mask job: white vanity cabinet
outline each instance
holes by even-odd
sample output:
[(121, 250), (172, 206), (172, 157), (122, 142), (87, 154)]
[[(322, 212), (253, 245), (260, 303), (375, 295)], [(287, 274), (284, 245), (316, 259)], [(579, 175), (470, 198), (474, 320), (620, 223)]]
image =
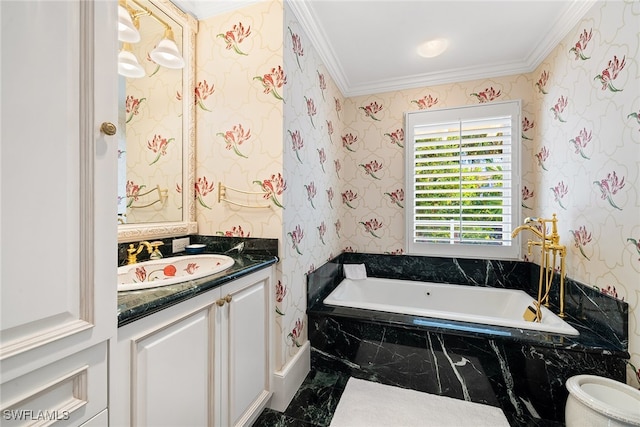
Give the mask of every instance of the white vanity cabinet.
[(1, 63), (1, 109), (0, 204), (2, 208), (0, 237), (0, 425), (108, 425), (108, 343), (116, 332), (116, 210), (117, 137), (101, 131), (102, 123), (117, 123), (117, 40), (117, 2), (78, 0), (57, 1), (33, 0), (29, 1), (0, 1)]
[(111, 395), (111, 424), (119, 426), (217, 426), (250, 425), (265, 407), (271, 395), (272, 352), (271, 335), (273, 316), (272, 294), (274, 267), (270, 266), (119, 328), (117, 343), (112, 353)]

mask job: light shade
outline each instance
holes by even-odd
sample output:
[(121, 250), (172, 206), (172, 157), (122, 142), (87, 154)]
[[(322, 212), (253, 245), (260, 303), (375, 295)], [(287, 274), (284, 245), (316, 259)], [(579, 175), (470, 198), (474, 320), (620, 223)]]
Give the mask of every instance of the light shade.
[(126, 77), (133, 78), (139, 78), (145, 76), (145, 71), (138, 61), (135, 56), (131, 51), (128, 43), (124, 43), (122, 49), (118, 55), (118, 73)]
[(167, 28), (163, 39), (158, 44), (156, 48), (150, 52), (150, 56), (153, 61), (159, 65), (167, 68), (180, 69), (184, 67), (185, 63), (174, 40), (173, 31), (169, 28)]
[(430, 58), (435, 57), (443, 53), (447, 48), (449, 44), (448, 40), (443, 38), (440, 38), (427, 41), (418, 46), (417, 51), (418, 54), (423, 57)]
[(118, 40), (129, 43), (135, 43), (141, 40), (140, 34), (133, 22), (131, 15), (128, 11), (125, 6), (119, 4), (118, 11)]

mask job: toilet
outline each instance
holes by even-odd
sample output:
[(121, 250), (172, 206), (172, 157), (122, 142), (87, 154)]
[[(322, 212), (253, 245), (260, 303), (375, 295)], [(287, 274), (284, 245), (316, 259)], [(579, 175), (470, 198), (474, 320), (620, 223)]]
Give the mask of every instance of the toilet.
[(591, 375), (578, 375), (567, 379), (566, 386), (569, 393), (565, 408), (565, 422), (567, 427), (606, 426), (640, 426), (640, 391), (628, 385), (608, 378)]

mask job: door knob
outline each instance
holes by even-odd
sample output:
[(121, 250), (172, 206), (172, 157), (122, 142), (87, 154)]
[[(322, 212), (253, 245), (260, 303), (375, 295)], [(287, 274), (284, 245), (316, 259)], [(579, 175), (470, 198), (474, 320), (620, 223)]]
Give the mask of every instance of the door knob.
[(100, 128), (101, 132), (107, 135), (111, 136), (116, 134), (117, 130), (116, 126), (113, 123), (109, 122), (103, 122)]

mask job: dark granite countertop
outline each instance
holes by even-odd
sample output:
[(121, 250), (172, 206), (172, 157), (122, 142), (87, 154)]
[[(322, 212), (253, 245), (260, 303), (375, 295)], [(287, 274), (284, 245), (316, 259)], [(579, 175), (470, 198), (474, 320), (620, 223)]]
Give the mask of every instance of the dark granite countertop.
[(244, 276), (274, 264), (279, 260), (276, 256), (253, 254), (236, 254), (231, 256), (235, 262), (233, 266), (223, 272), (174, 285), (133, 291), (118, 292), (118, 327), (128, 324), (149, 315), (223, 285)]

